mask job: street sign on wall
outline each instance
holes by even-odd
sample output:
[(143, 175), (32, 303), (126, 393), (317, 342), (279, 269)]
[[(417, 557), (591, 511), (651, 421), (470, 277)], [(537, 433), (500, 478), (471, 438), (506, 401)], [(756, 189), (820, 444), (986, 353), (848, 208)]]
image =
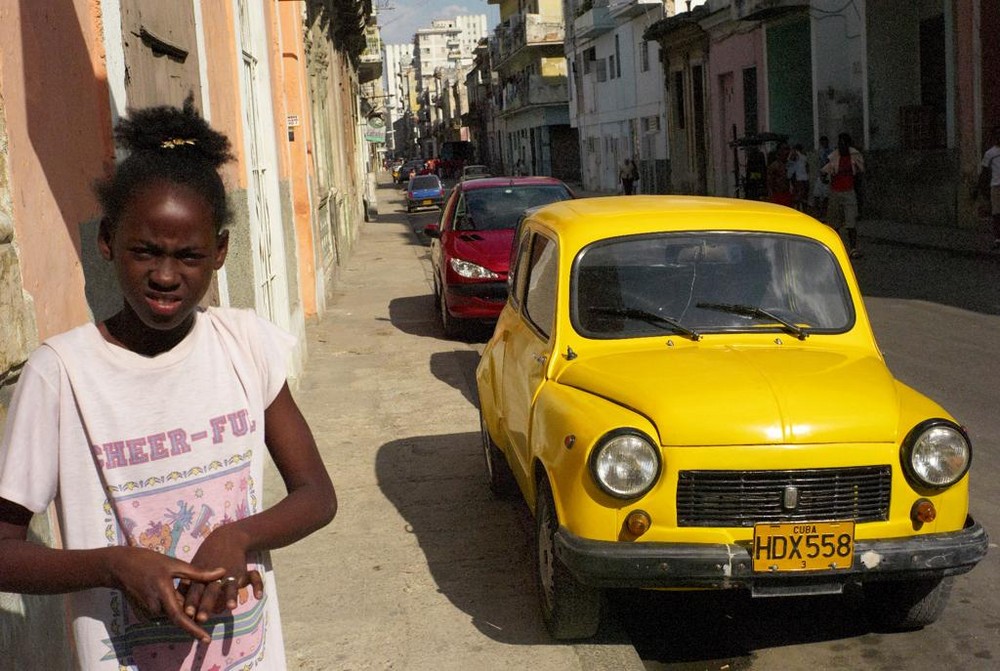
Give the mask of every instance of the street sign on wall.
[(385, 143), (386, 133), (385, 122), (381, 116), (377, 115), (373, 115), (368, 118), (365, 128), (365, 140), (370, 142), (381, 143)]

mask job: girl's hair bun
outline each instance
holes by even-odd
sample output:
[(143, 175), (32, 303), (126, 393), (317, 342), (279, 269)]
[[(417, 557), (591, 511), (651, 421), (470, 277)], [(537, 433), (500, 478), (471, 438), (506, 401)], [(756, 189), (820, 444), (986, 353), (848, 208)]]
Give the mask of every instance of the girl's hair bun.
[(128, 116), (120, 121), (115, 129), (116, 144), (132, 153), (169, 151), (183, 154), (185, 158), (198, 158), (217, 168), (232, 159), (228, 137), (212, 129), (195, 108), (193, 93), (189, 93), (181, 108), (170, 106), (158, 106), (129, 111)]
[(127, 203), (136, 191), (159, 180), (190, 187), (203, 196), (212, 209), (216, 226), (221, 230), (231, 218), (224, 185), (218, 170), (221, 165), (234, 158), (230, 151), (230, 143), (226, 136), (212, 129), (195, 109), (193, 94), (189, 94), (182, 107), (160, 106), (132, 110), (115, 126), (115, 138), (118, 145), (128, 151), (128, 156), (113, 168), (107, 176), (95, 183), (94, 188), (111, 231), (116, 227)]

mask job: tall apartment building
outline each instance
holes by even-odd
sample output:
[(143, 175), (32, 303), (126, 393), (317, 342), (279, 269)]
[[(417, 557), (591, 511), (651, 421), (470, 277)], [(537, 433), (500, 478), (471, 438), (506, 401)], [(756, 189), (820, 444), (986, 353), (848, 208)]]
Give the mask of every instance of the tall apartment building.
[(487, 16), (483, 14), (458, 16), (453, 18), (432, 20), (430, 28), (419, 29), (415, 34), (413, 51), (417, 82), (418, 116), (421, 149), (425, 156), (435, 156), (438, 152), (440, 130), (444, 121), (442, 110), (444, 103), (439, 97), (447, 94), (448, 84), (440, 79), (443, 74), (450, 80), (454, 78), (458, 81), (464, 80), (464, 72), (472, 66), (474, 56), (473, 52), (479, 40), (487, 35)]
[(489, 132), (491, 139), (491, 156), (510, 174), (519, 161), (530, 174), (555, 176), (567, 180), (578, 180), (580, 171), (579, 148), (576, 130), (570, 125), (567, 65), (564, 49), (565, 27), (561, 0), (487, 0), (491, 4), (499, 4), (501, 21), (490, 40), (490, 60), (497, 77)]
[(409, 138), (400, 138), (395, 135), (403, 129), (396, 129), (400, 122), (413, 112), (409, 99), (409, 88), (407, 78), (407, 71), (413, 68), (413, 44), (383, 44), (383, 88), (386, 96), (384, 107), (387, 113), (386, 124), (387, 130), (386, 147), (388, 152), (394, 155), (406, 150)]

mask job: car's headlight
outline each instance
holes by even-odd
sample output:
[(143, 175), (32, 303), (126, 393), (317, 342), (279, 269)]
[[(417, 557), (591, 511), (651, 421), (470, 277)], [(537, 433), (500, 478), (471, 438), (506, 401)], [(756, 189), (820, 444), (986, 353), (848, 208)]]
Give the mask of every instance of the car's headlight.
[(500, 275), (484, 267), (464, 260), (452, 257), (450, 260), (451, 267), (459, 276), (472, 279), (499, 279)]
[(922, 421), (908, 434), (903, 443), (901, 453), (902, 466), (906, 474), (915, 485), (937, 489), (947, 488), (959, 481), (966, 473), (970, 467), (972, 455), (971, 446), (967, 436), (962, 428), (949, 421), (941, 419)]
[(639, 431), (630, 429), (621, 429), (609, 433), (601, 438), (590, 457), (590, 468), (597, 483), (603, 491), (617, 498), (630, 499), (638, 498), (648, 492), (656, 482), (660, 472), (660, 463), (659, 452), (651, 440)]

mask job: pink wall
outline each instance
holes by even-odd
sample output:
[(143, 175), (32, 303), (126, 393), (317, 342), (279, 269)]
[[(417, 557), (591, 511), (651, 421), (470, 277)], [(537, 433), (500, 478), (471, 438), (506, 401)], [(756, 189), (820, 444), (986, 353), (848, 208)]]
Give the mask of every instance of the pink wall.
[[(749, 33), (733, 35), (713, 44), (709, 66), (709, 80), (706, 84), (709, 99), (712, 103), (710, 137), (715, 138), (711, 148), (715, 194), (729, 196), (734, 194), (733, 153), (728, 144), (732, 137), (732, 123), (736, 124), (738, 137), (745, 134), (744, 109), (743, 69), (756, 66), (757, 70), (758, 102), (758, 130), (766, 130), (766, 91), (764, 76), (764, 61), (762, 31), (758, 29)], [(723, 95), (724, 83), (731, 83), (731, 95)], [(741, 162), (744, 155), (740, 152)]]
[(10, 0), (0, 3), (0, 92), (6, 104), (12, 200), (16, 240), (19, 246), (24, 289), (34, 298), (39, 337), (44, 338), (91, 319), (85, 298), (80, 245), (80, 224), (97, 216), (98, 208), (90, 184), (103, 174), (113, 157), (109, 100), (98, 4), (90, 0), (63, 0), (57, 3), (34, 0)]

